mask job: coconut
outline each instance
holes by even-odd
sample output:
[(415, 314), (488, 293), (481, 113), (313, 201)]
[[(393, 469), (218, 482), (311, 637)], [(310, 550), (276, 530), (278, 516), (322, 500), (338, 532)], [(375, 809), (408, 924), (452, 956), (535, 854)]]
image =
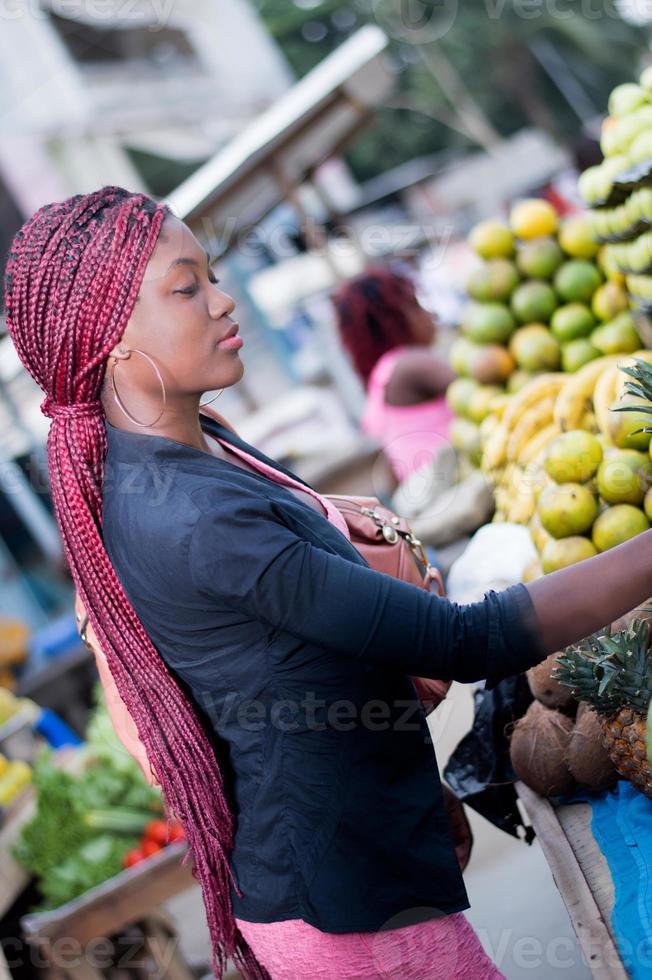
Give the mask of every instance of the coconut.
[(510, 756), (512, 765), (517, 777), (533, 790), (543, 796), (554, 796), (573, 791), (575, 783), (566, 762), (566, 756), (574, 721), (557, 711), (545, 708), (540, 702), (534, 701), (523, 718), (518, 721), (514, 729), (510, 745)]
[(577, 703), (570, 688), (559, 683), (551, 674), (552, 670), (557, 664), (558, 653), (554, 653), (545, 660), (527, 671), (527, 677), (531, 691), (536, 700), (549, 708), (558, 710), (570, 715), (574, 714)]
[(569, 742), (566, 758), (569, 769), (579, 784), (593, 791), (599, 791), (612, 787), (618, 778), (618, 774), (603, 744), (603, 728), (597, 713), (587, 705), (575, 725)]

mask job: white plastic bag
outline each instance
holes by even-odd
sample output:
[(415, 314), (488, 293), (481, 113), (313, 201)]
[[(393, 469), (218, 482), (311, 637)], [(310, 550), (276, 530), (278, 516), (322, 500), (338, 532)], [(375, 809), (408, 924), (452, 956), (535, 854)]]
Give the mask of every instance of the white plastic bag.
[(538, 557), (528, 528), (518, 524), (504, 522), (485, 525), (476, 532), (462, 555), (453, 563), (447, 579), (447, 594), (450, 599), (463, 604), (481, 600), (488, 590), (500, 591), (523, 580), (524, 573), (530, 563)]

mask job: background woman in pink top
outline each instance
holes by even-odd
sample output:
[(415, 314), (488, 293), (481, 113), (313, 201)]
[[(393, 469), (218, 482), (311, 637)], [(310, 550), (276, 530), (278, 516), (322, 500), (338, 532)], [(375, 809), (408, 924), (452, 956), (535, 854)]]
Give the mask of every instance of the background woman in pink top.
[(334, 297), (341, 339), (366, 387), (367, 399), (361, 425), (363, 430), (379, 439), (397, 480), (401, 482), (415, 470), (433, 460), (442, 446), (448, 442), (451, 414), (445, 402), (445, 390), (455, 376), (450, 366), (430, 349), (437, 335), (433, 315), (420, 306), (413, 281), (407, 276), (382, 266), (372, 266), (340, 287)]

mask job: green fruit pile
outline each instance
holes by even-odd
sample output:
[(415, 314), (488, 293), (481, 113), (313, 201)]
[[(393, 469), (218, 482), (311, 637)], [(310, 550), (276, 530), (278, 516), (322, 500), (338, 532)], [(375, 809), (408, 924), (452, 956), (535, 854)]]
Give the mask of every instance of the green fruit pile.
[(538, 549), (543, 573), (554, 571), (609, 549), (648, 529), (652, 515), (652, 461), (648, 452), (631, 449), (621, 449), (608, 445), (596, 435), (581, 429), (560, 434), (549, 443), (543, 461), (547, 482), (538, 497), (535, 522), (531, 527), (534, 541)]
[(475, 226), (468, 239), (479, 260), (466, 283), (469, 301), (462, 314), (460, 328), (462, 336), (453, 343), (450, 355), (452, 367), (460, 377), (449, 389), (448, 402), (456, 418), (451, 435), (454, 446), (477, 462), (482, 441), (489, 435), (500, 396), (516, 394), (535, 376), (551, 372), (575, 373), (586, 363), (605, 354), (629, 353), (641, 347), (624, 284), (606, 279), (595, 260), (599, 249), (592, 237), (588, 213), (572, 216), (561, 222), (554, 208), (545, 200), (533, 199), (517, 202), (511, 212), (508, 224), (493, 219)]
[(595, 241), (605, 245), (603, 259), (605, 270), (614, 280), (623, 279), (632, 298), (643, 303), (652, 301), (652, 70), (648, 68), (642, 74), (638, 85), (629, 83), (617, 86), (612, 92), (609, 101), (609, 113), (602, 125), (601, 146), (605, 158), (602, 163), (585, 171), (579, 181), (580, 192), (591, 209), (591, 230)]

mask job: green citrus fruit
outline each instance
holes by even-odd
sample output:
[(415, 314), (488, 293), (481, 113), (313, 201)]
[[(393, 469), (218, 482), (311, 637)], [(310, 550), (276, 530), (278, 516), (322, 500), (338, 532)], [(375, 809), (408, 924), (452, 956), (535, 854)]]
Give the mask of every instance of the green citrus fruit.
[(599, 515), (594, 524), (592, 534), (592, 540), (598, 551), (603, 552), (641, 533), (650, 527), (650, 522), (641, 509), (629, 504), (620, 504), (609, 508)]
[(553, 539), (549, 540), (544, 546), (541, 557), (542, 567), (545, 574), (555, 571), (591, 557), (597, 554), (596, 548), (588, 538), (581, 536), (571, 536), (559, 540)]
[(451, 366), (455, 373), (461, 376), (468, 374), (468, 370), (470, 358), (477, 346), (465, 337), (458, 337), (451, 346), (449, 353), (449, 359)]
[(559, 232), (559, 242), (563, 250), (573, 258), (582, 259), (591, 259), (596, 255), (599, 247), (595, 242), (591, 234), (590, 219), (586, 213), (566, 218), (562, 223)]
[(468, 406), (472, 396), (478, 389), (478, 384), (475, 380), (468, 378), (458, 378), (451, 383), (448, 388), (446, 394), (446, 400), (450, 409), (456, 416), (467, 417)]
[(481, 384), (492, 384), (503, 385), (513, 372), (516, 366), (512, 357), (503, 346), (494, 344), (474, 345), (474, 349), (469, 356), (468, 365), (468, 370), (471, 377)]
[(652, 522), (652, 487), (647, 492), (644, 499), (644, 511), (648, 519)]
[(512, 262), (504, 258), (497, 258), (489, 261), (472, 272), (467, 282), (467, 292), (474, 299), (481, 302), (502, 301), (508, 300), (514, 290), (520, 281), (516, 268)]
[(646, 492), (652, 485), (652, 462), (647, 454), (634, 450), (623, 449), (614, 451), (607, 456), (600, 465), (597, 476), (597, 487), (600, 495), (609, 505), (624, 503), (639, 505), (643, 502)]
[(558, 436), (549, 443), (544, 460), (544, 470), (557, 484), (566, 483), (583, 483), (592, 478), (595, 474), (602, 461), (603, 455), (602, 447), (594, 434), (582, 430), (572, 430)]
[(505, 342), (516, 327), (514, 318), (508, 307), (499, 303), (471, 303), (464, 312), (461, 327), (466, 336), (475, 342), (480, 344)]
[(595, 320), (588, 306), (583, 303), (576, 302), (564, 305), (555, 310), (550, 320), (550, 328), (555, 337), (562, 343), (566, 343), (570, 341), (588, 336), (595, 326)]
[(545, 200), (534, 198), (517, 202), (512, 209), (510, 215), (510, 225), (517, 238), (527, 240), (555, 234), (558, 224), (558, 217), (555, 208)]
[(510, 340), (509, 347), (510, 353), (520, 368), (529, 372), (556, 371), (560, 363), (560, 348), (558, 343), (544, 324), (530, 324), (515, 331)]
[(578, 483), (566, 483), (561, 485), (551, 484), (544, 488), (539, 498), (537, 509), (543, 527), (554, 538), (562, 538), (586, 533), (591, 527), (598, 512), (598, 505), (594, 496), (588, 488)]
[[(651, 426), (652, 418), (649, 413), (637, 410), (639, 405), (643, 408), (650, 405), (646, 400), (633, 395), (627, 395), (620, 399), (609, 413), (608, 426), (608, 434), (612, 442), (619, 448), (625, 448), (643, 450), (648, 449), (652, 436), (650, 432), (640, 431), (644, 426)], [(619, 411), (622, 406), (632, 407), (633, 411)]]
[(519, 271), (524, 278), (533, 279), (551, 279), (557, 269), (564, 261), (564, 254), (560, 246), (554, 239), (545, 238), (543, 239), (534, 239), (523, 244), (518, 250), (516, 262)]
[(499, 221), (489, 220), (476, 225), (472, 230), (468, 240), (471, 247), (479, 255), (486, 260), (512, 256), (514, 249), (514, 242), (512, 233), (508, 227)]
[(611, 322), (605, 323), (592, 332), (590, 338), (592, 344), (603, 354), (632, 353), (640, 349), (641, 341), (633, 318), (630, 313), (624, 312), (614, 318)]
[(567, 302), (587, 302), (601, 283), (602, 277), (597, 267), (591, 262), (584, 260), (577, 259), (564, 263), (558, 270), (554, 279), (554, 287), (562, 299)]
[(562, 345), (562, 370), (568, 373), (573, 373), (579, 370), (583, 365), (600, 356), (600, 352), (593, 345), (589, 339), (581, 338)]
[(511, 298), (511, 306), (514, 313), (519, 322), (524, 323), (542, 322), (547, 323), (557, 306), (557, 299), (554, 291), (549, 284), (541, 281), (530, 280), (517, 287)]

